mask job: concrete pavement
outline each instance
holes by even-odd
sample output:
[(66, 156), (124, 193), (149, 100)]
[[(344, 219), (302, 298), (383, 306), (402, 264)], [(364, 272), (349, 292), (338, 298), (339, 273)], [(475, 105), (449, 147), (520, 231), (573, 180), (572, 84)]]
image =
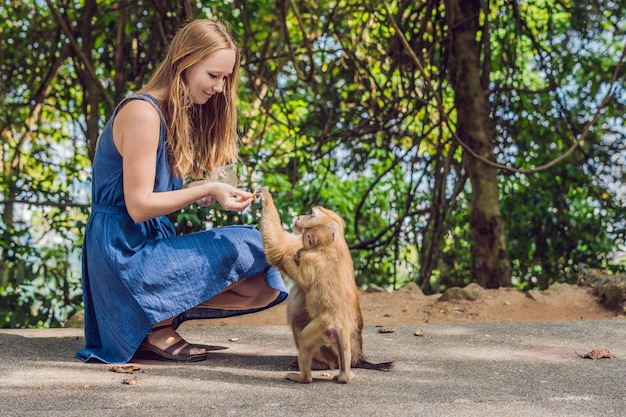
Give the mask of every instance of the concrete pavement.
[[(160, 416), (394, 416), (518, 416), (597, 417), (626, 416), (626, 319), (599, 321), (445, 324), (410, 324), (387, 326), (395, 333), (379, 333), (377, 327), (368, 324), (364, 331), (365, 351), (371, 361), (395, 360), (395, 369), (391, 373), (356, 369), (352, 383), (341, 385), (330, 380), (334, 372), (316, 372), (314, 383), (307, 385), (296, 384), (283, 378), (296, 352), (289, 329), (285, 326), (249, 327), (183, 326), (180, 331), (189, 341), (229, 347), (212, 353), (207, 361), (195, 363), (143, 363), (135, 374), (114, 373), (105, 364), (85, 364), (73, 358), (74, 352), (83, 345), (82, 329), (0, 330), (0, 416), (12, 417), (41, 416), (49, 417)], [(616, 358), (594, 360), (581, 358), (578, 354), (601, 348), (608, 349)]]

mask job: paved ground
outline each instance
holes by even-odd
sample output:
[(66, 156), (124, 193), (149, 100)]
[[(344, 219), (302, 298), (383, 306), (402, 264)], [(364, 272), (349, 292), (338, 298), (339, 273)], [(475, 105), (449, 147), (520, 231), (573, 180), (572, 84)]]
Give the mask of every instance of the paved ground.
[[(230, 349), (213, 352), (209, 360), (194, 364), (164, 363), (140, 364), (140, 370), (131, 375), (111, 372), (104, 364), (85, 364), (74, 359), (74, 351), (83, 345), (82, 331), (74, 329), (37, 330), (0, 330), (0, 416), (64, 416), (133, 416), (181, 416), (455, 416), (544, 416), (591, 417), (626, 416), (626, 320), (520, 323), (434, 324), (396, 325), (394, 333), (380, 334), (375, 326), (367, 326), (364, 332), (365, 349), (371, 361), (396, 360), (396, 368), (391, 373), (355, 369), (353, 382), (347, 385), (334, 384), (330, 375), (318, 372), (313, 384), (301, 385), (282, 379), (295, 351), (289, 330), (282, 326), (260, 327), (183, 327), (180, 332), (191, 341), (224, 346)], [(581, 358), (576, 354), (607, 348), (616, 358), (594, 360)]]

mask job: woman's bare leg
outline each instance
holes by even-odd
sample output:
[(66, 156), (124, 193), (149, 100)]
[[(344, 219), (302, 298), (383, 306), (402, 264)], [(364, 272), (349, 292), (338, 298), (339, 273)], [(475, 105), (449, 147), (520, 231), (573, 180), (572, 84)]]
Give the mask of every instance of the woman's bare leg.
[(199, 308), (229, 309), (232, 310), (245, 310), (255, 308), (260, 308), (266, 306), (277, 298), (280, 292), (268, 286), (262, 272), (249, 278), (237, 282), (229, 286), (225, 290), (197, 306)]
[[(208, 308), (242, 310), (256, 308), (260, 308), (266, 306), (278, 297), (279, 291), (273, 289), (267, 285), (262, 272), (249, 278), (241, 280), (229, 286), (225, 290), (206, 301), (198, 305), (199, 308)], [(164, 350), (171, 346), (183, 338), (172, 328), (171, 324), (174, 318), (173, 317), (153, 325), (153, 329), (166, 326), (158, 330), (150, 332), (146, 338), (147, 342), (160, 349)], [(206, 353), (206, 349), (197, 347), (192, 347), (189, 354), (201, 354)], [(184, 346), (172, 353), (177, 354), (180, 350), (185, 348), (185, 344)]]

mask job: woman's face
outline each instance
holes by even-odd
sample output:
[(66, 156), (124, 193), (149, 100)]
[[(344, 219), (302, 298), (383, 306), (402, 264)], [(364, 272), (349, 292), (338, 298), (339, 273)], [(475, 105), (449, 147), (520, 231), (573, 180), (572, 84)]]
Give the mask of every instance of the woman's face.
[(185, 70), (184, 74), (187, 86), (191, 95), (192, 103), (203, 105), (214, 95), (222, 92), (227, 78), (232, 74), (236, 60), (236, 54), (234, 50), (230, 49), (222, 49), (215, 52), (205, 59), (198, 62)]

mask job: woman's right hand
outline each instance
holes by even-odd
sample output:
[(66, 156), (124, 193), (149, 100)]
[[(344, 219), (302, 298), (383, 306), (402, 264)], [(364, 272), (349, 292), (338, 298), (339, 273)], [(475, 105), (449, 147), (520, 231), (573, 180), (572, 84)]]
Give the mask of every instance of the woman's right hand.
[(211, 190), (209, 195), (202, 200), (213, 199), (213, 202), (217, 201), (225, 210), (232, 211), (243, 211), (253, 202), (253, 194), (239, 189), (225, 183), (210, 181)]

